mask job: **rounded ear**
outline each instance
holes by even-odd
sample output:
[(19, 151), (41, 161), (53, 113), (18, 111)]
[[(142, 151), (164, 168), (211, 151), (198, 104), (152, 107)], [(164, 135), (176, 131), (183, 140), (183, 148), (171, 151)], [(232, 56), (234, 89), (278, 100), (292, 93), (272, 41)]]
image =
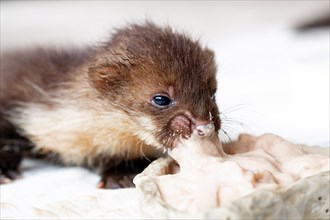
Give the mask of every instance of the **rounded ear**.
[(100, 64), (102, 65), (93, 66), (88, 69), (88, 77), (93, 87), (103, 94), (107, 94), (111, 93), (116, 90), (122, 85), (125, 80), (124, 74), (121, 74), (121, 70), (116, 66), (109, 64)]

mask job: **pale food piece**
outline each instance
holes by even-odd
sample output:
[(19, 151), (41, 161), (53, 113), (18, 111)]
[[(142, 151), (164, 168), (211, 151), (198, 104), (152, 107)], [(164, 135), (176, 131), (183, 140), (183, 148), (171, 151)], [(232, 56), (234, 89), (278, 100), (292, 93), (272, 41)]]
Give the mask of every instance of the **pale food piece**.
[(329, 170), (329, 158), (321, 155), (305, 154), (301, 148), (275, 135), (267, 134), (257, 138), (250, 136), (243, 137), (248, 141), (235, 147), (244, 147), (247, 151), (239, 154), (230, 155), (223, 152), (221, 144), (214, 135), (211, 138), (192, 135), (190, 139), (182, 140), (179, 146), (169, 151), (169, 155), (178, 162), (181, 171), (172, 175), (166, 175), (160, 176), (156, 179), (162, 196), (168, 204), (172, 204), (174, 208), (180, 211), (192, 212), (203, 211), (211, 208), (229, 204), (234, 200), (251, 193), (257, 188), (264, 188), (274, 190), (281, 186), (287, 186), (302, 178), (310, 176), (323, 171)]
[[(168, 208), (175, 210), (181, 213), (204, 213), (218, 207), (226, 207), (231, 208), (232, 202), (238, 199), (251, 194), (258, 189), (262, 189), (274, 191), (290, 186), (300, 179), (305, 178), (330, 169), (330, 164), (329, 157), (318, 154), (309, 154), (305, 153), (302, 147), (291, 143), (278, 136), (270, 134), (266, 134), (259, 137), (247, 135), (241, 135), (237, 141), (225, 146), (221, 146), (219, 139), (215, 134), (210, 137), (200, 137), (193, 135), (188, 139), (184, 140), (175, 148), (169, 151), (169, 155), (179, 164), (180, 168), (170, 169), (164, 166), (165, 161), (158, 173), (149, 173), (157, 188), (157, 192), (153, 192), (154, 196), (158, 196), (161, 203), (165, 203)], [(135, 180), (139, 189), (139, 177)], [(328, 184), (324, 189), (329, 188)], [(150, 183), (150, 188), (154, 187)], [(168, 159), (167, 163), (171, 163)]]

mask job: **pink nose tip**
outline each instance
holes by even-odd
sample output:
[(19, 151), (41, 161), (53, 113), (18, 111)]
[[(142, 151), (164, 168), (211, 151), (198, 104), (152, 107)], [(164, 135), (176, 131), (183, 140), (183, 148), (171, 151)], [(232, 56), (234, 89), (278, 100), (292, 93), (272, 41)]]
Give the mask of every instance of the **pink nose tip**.
[(204, 124), (196, 126), (196, 129), (199, 136), (209, 136), (214, 132), (215, 128), (214, 124), (215, 123), (211, 122), (207, 124)]

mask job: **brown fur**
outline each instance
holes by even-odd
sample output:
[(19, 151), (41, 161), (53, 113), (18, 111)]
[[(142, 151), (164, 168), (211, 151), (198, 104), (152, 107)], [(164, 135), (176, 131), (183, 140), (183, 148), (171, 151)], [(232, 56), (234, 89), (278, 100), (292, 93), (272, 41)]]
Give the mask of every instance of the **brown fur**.
[[(37, 149), (45, 149), (58, 154), (63, 162), (71, 164), (86, 164), (90, 166), (108, 166), (114, 160), (139, 158), (143, 155), (154, 156), (161, 147), (172, 148), (179, 137), (188, 137), (191, 132), (191, 127), (198, 122), (209, 121), (211, 116), (217, 132), (220, 128), (220, 122), (218, 109), (212, 96), (216, 89), (214, 54), (209, 49), (201, 47), (198, 41), (193, 41), (186, 35), (173, 31), (170, 27), (161, 28), (149, 22), (142, 25), (130, 25), (115, 32), (110, 40), (102, 45), (87, 49), (66, 51), (39, 49), (12, 54), (2, 57), (1, 74), (2, 79), (1, 90), (1, 117), (15, 126), (21, 135), (33, 142)], [(165, 94), (173, 101), (170, 107), (163, 109), (155, 107), (150, 101), (155, 94)], [(0, 128), (5, 131), (6, 126)]]

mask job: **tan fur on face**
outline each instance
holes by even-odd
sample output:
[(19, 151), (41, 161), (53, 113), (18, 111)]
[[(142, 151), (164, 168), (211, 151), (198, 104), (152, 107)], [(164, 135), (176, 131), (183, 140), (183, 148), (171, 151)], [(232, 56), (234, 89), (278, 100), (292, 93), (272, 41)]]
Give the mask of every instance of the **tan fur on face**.
[[(183, 136), (187, 137), (190, 133), (191, 126), (187, 125), (180, 131), (172, 126), (170, 121), (183, 113), (192, 116), (188, 120), (209, 121), (210, 115), (214, 124), (216, 133), (220, 128), (219, 111), (213, 97), (216, 90), (216, 66), (213, 52), (196, 41), (191, 39), (184, 34), (177, 33), (168, 27), (162, 28), (148, 22), (146, 25), (132, 25), (116, 31), (110, 42), (103, 45), (103, 49), (96, 54), (94, 63), (88, 69), (88, 77), (92, 86), (97, 89), (104, 100), (109, 100), (121, 106), (134, 117), (142, 115), (148, 116), (148, 120), (155, 122), (156, 126), (151, 131), (157, 142), (168, 148), (174, 147), (175, 140)], [(170, 105), (161, 107), (154, 104), (153, 98), (159, 94), (170, 98)], [(144, 121), (136, 120), (145, 133), (150, 136), (150, 131)]]

